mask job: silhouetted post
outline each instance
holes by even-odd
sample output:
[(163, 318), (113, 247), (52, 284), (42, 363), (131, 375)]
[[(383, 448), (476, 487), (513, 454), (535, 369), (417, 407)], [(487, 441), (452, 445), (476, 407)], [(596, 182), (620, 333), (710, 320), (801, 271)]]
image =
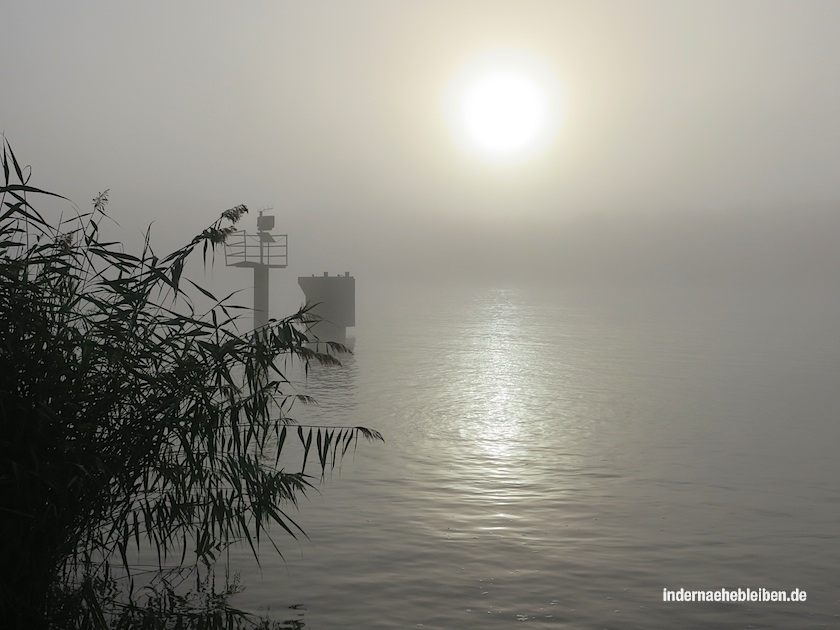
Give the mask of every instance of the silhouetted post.
[(253, 300), (254, 328), (258, 329), (268, 324), (269, 318), (269, 268), (285, 268), (287, 264), (288, 235), (273, 235), (269, 232), (274, 228), (274, 215), (264, 215), (261, 210), (257, 220), (257, 234), (248, 234), (244, 231), (236, 233), (229, 238), (225, 248), (226, 266), (250, 267), (254, 269), (254, 296)]

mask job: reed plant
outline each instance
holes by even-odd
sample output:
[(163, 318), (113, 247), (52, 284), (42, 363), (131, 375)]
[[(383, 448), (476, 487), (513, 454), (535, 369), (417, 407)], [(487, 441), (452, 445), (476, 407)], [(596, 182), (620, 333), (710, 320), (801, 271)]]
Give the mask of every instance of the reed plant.
[[(36, 207), (47, 199), (64, 199), (30, 184), (31, 169), (23, 168), (4, 138), (0, 200), (0, 628), (239, 627), (250, 619), (226, 602), (237, 587), (235, 581), (214, 587), (215, 566), (232, 543), (247, 543), (257, 560), (263, 540), (281, 551), (271, 533), (302, 534), (288, 511), (360, 439), (382, 440), (380, 433), (361, 427), (318, 427), (295, 425), (288, 415), (291, 405), (308, 399), (295, 393), (285, 375), (290, 359), (309, 364), (336, 364), (341, 344), (312, 345), (309, 330), (314, 318), (306, 307), (257, 331), (240, 331), (238, 318), (244, 311), (182, 275), (189, 257), (201, 254), (205, 265), (248, 209), (242, 205), (231, 208), (182, 248), (158, 258), (147, 235), (139, 255), (127, 254), (119, 243), (102, 241), (99, 227), (106, 218), (108, 191), (97, 196), (90, 212), (77, 212), (68, 220), (49, 221)], [(139, 597), (132, 556), (152, 549), (156, 572)], [(294, 443), (304, 454), (291, 465), (287, 453)], [(316, 459), (316, 477), (305, 472), (306, 459)]]

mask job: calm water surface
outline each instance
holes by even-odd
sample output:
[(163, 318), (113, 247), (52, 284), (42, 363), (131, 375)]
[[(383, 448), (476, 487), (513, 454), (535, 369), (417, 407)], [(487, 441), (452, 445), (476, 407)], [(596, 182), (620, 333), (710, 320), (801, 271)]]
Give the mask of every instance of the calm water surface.
[[(241, 549), (232, 561), (246, 588), (233, 604), (316, 630), (340, 628), (509, 628), (521, 623), (534, 628), (840, 628), (840, 496), (837, 448), (840, 443), (840, 305), (829, 300), (749, 300), (740, 296), (710, 302), (695, 298), (583, 298), (553, 290), (487, 290), (390, 296), (386, 308), (365, 310), (362, 294), (354, 355), (340, 368), (318, 369), (301, 388), (321, 401), (319, 406), (297, 407), (293, 416), (307, 423), (366, 425), (381, 430), (387, 443), (361, 446), (303, 507), (297, 518), (311, 539), (300, 544), (279, 534), (286, 561), (265, 550), (260, 570)], [(662, 588), (704, 590), (748, 588), (807, 591), (805, 603), (662, 603)]]

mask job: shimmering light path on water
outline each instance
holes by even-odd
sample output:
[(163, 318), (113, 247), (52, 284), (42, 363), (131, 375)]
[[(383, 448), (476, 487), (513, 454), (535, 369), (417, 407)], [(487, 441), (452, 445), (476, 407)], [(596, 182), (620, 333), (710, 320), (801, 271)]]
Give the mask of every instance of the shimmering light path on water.
[[(356, 353), (339, 369), (315, 371), (305, 388), (321, 405), (295, 409), (300, 421), (366, 425), (383, 431), (387, 443), (361, 447), (303, 508), (298, 519), (311, 538), (300, 545), (280, 535), (286, 563), (266, 550), (261, 571), (239, 550), (233, 560), (247, 589), (234, 603), (319, 630), (338, 628), (508, 628), (518, 622), (543, 628), (830, 627), (840, 626), (840, 552), (835, 525), (840, 519), (839, 467), (835, 452), (840, 440), (840, 309), (837, 305), (724, 303), (584, 300), (549, 291), (487, 290), (467, 294), (400, 299), (387, 309), (360, 317)], [(808, 602), (798, 604), (662, 603), (662, 589), (760, 588), (808, 591)]]

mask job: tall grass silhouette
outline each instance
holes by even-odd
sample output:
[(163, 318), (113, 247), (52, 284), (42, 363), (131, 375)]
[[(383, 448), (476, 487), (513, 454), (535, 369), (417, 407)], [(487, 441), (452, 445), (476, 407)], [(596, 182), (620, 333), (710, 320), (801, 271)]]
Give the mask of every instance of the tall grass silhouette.
[[(289, 360), (334, 365), (343, 345), (310, 345), (308, 329), (314, 320), (306, 307), (257, 331), (239, 332), (239, 308), (182, 276), (187, 259), (200, 252), (205, 264), (247, 210), (244, 205), (229, 209), (185, 246), (160, 258), (154, 253), (148, 232), (140, 255), (125, 253), (119, 243), (101, 241), (99, 224), (106, 218), (107, 191), (94, 198), (92, 210), (53, 224), (36, 209), (36, 200), (64, 198), (30, 185), (31, 170), (22, 166), (4, 138), (0, 195), (0, 560), (0, 628), (171, 628), (231, 628), (251, 624), (249, 617), (226, 603), (237, 582), (215, 587), (214, 565), (233, 542), (245, 541), (256, 558), (263, 539), (281, 551), (270, 532), (303, 535), (288, 512), (317, 480), (304, 471), (313, 446), (321, 476), (361, 438), (381, 441), (380, 433), (363, 427), (317, 427), (293, 425), (287, 414), (293, 403), (307, 400), (293, 391), (284, 373)], [(157, 561), (150, 589), (135, 589), (136, 568), (129, 559), (142, 549), (152, 549)], [(290, 464), (287, 452), (296, 443), (305, 454)], [(178, 591), (178, 585), (191, 584), (189, 592)], [(199, 313), (197, 301), (211, 305)]]

